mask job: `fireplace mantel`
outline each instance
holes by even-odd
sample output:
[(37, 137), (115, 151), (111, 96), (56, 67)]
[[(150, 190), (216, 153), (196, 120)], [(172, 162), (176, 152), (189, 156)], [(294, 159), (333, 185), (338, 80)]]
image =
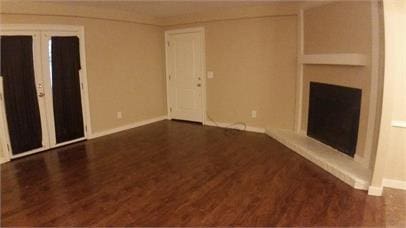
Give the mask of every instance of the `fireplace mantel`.
[(302, 64), (331, 65), (337, 65), (358, 66), (366, 66), (368, 63), (368, 59), (366, 55), (357, 53), (337, 53), (333, 54), (307, 54), (303, 55), (300, 57), (300, 61)]

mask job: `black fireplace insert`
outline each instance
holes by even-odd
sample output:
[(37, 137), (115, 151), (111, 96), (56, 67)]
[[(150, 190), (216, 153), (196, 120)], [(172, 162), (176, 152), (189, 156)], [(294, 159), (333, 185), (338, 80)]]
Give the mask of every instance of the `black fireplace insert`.
[(356, 149), (359, 127), (360, 113), (362, 90), (359, 89), (321, 83), (311, 82), (310, 85), (310, 89), (309, 110), (307, 135), (336, 149), (350, 156), (354, 156)]

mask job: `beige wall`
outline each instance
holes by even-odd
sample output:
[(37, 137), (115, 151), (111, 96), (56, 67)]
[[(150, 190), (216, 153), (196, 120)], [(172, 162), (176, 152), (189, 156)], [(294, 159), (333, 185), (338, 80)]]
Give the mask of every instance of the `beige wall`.
[[(91, 115), (93, 132), (99, 132), (155, 117), (166, 115), (166, 104), (163, 47), (163, 35), (162, 30), (159, 26), (144, 25), (135, 23), (98, 19), (73, 17), (25, 15), (1, 14), (1, 23), (44, 24), (83, 25), (85, 29), (87, 72)], [(115, 117), (118, 111), (123, 112), (123, 118), (119, 120)]]
[[(304, 11), (304, 54), (310, 54), (356, 53), (364, 54), (371, 60), (371, 2), (340, 2), (326, 5)], [(361, 157), (364, 156), (369, 110), (369, 101), (371, 77), (371, 68), (370, 64), (364, 67), (337, 66), (321, 65), (305, 65), (303, 76), (304, 83), (303, 94), (303, 108), (304, 112), (302, 122), (302, 129), (306, 130), (307, 126), (308, 110), (309, 86), (310, 81), (347, 86), (362, 89), (361, 113), (357, 149), (356, 154)]]
[[(405, 142), (406, 136), (406, 130), (398, 128), (391, 128), (390, 133), (389, 132), (390, 137), (388, 142), (389, 146), (387, 151), (387, 155), (386, 159), (384, 177), (386, 179), (397, 180), (401, 181), (406, 182), (406, 140)], [(404, 107), (406, 103), (403, 102)], [(405, 116), (404, 114), (403, 118), (404, 120)]]
[(394, 120), (406, 121), (406, 67), (406, 29), (406, 0), (392, 1), (384, 0), (384, 7), (385, 31), (385, 75), (382, 114), (378, 148), (372, 181), (371, 185), (378, 188), (382, 186), (383, 179), (388, 179), (406, 182), (406, 128), (396, 128), (391, 126), (391, 122)]
[[(297, 16), (283, 16), (281, 17), (272, 17), (217, 21), (173, 27), (167, 27), (167, 29), (204, 26), (206, 34), (206, 57), (207, 71), (214, 71), (214, 79), (207, 79), (207, 113), (214, 121), (228, 123), (243, 122), (250, 126), (259, 127), (267, 127), (293, 129), (294, 121), (296, 68), (297, 28)], [(251, 118), (251, 110), (257, 110), (257, 118)]]
[[(399, 26), (396, 30), (404, 32), (397, 41), (399, 46), (396, 49), (396, 53), (400, 52), (399, 55), (403, 55), (399, 63), (399, 72), (391, 74), (393, 78), (394, 87), (393, 90), (393, 102), (391, 120), (394, 121), (406, 121), (406, 70), (405, 66), (406, 62), (406, 29), (400, 29), (406, 27), (406, 2), (403, 6), (403, 25)], [(406, 128), (401, 128), (391, 127), (390, 129), (386, 163), (385, 174), (385, 179), (390, 179), (406, 181)]]

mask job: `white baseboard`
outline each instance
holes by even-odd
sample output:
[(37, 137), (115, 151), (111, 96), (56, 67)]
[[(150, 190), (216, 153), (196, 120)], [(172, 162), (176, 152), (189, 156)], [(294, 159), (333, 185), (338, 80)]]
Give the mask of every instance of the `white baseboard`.
[(403, 181), (391, 179), (383, 179), (383, 186), (385, 187), (397, 189), (406, 190), (406, 181)]
[(382, 196), (383, 191), (383, 187), (381, 187), (369, 186), (368, 191), (368, 195), (377, 196)]
[(382, 182), (382, 186), (378, 187), (374, 186), (370, 186), (368, 190), (368, 195), (379, 196), (381, 196), (383, 192), (383, 187), (398, 189), (402, 190), (406, 190), (406, 181), (403, 181), (391, 179), (386, 179), (384, 178)]
[[(213, 121), (206, 120), (205, 125), (212, 126), (220, 127), (223, 128), (236, 129), (243, 130), (243, 126), (241, 124), (237, 124), (233, 125), (232, 123), (224, 123), (218, 122), (214, 123)], [(265, 133), (265, 129), (263, 128), (248, 126), (246, 126), (245, 131), (253, 132), (258, 133)]]
[(92, 133), (88, 138), (88, 139), (92, 139), (108, 135), (131, 129), (134, 128), (152, 123), (167, 119), (168, 118), (165, 114), (165, 116), (161, 116), (154, 118), (149, 119), (133, 123), (115, 128), (99, 132)]

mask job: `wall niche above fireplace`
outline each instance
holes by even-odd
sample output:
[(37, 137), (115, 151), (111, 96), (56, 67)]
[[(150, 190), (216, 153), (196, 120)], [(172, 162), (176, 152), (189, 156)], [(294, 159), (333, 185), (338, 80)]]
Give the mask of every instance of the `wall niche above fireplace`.
[(359, 89), (321, 83), (311, 82), (310, 87), (309, 110), (307, 135), (340, 151), (352, 157), (354, 156), (356, 149), (360, 117), (362, 90)]

